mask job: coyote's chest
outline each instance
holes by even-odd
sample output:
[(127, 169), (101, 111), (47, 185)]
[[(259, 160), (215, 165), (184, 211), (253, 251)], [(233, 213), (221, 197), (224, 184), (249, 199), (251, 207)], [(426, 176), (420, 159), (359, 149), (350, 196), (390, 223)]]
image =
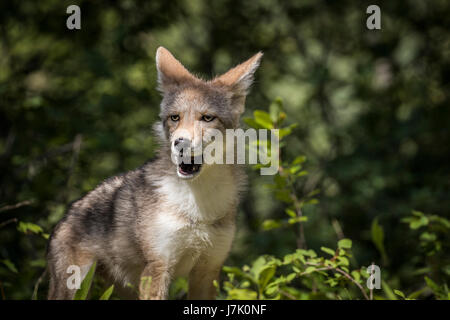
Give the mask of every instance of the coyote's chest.
[(189, 183), (176, 178), (169, 177), (162, 180), (158, 191), (161, 196), (161, 209), (156, 215), (153, 226), (155, 228), (154, 249), (174, 265), (178, 275), (185, 275), (190, 269), (200, 255), (215, 250), (221, 250), (221, 242), (228, 242), (233, 236), (234, 229), (230, 227), (218, 227), (217, 222), (233, 212), (237, 203), (237, 189), (232, 180), (231, 176), (218, 178), (212, 174), (206, 176), (205, 172), (205, 179), (195, 184)]
[(210, 169), (210, 171), (204, 173), (195, 181), (185, 181), (175, 177), (168, 177), (159, 182), (158, 192), (161, 197), (161, 206), (172, 212), (179, 217), (183, 217), (191, 222), (212, 223), (222, 218), (233, 210), (237, 204), (238, 192), (238, 188), (234, 180), (232, 175), (228, 172), (221, 173), (217, 170)]

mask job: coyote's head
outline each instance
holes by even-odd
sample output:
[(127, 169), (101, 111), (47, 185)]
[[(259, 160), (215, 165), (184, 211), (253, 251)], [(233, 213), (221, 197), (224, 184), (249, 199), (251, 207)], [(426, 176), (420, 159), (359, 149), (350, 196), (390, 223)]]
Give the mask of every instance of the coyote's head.
[(172, 155), (172, 159), (176, 164), (177, 173), (180, 178), (189, 179), (194, 177), (202, 171), (202, 165), (206, 166), (202, 160), (205, 147), (213, 141), (212, 137), (213, 133), (219, 131), (224, 133), (226, 129), (233, 129), (238, 128), (240, 115), (244, 112), (245, 97), (253, 80), (253, 75), (259, 64), (263, 53), (258, 53), (243, 63), (233, 68), (224, 74), (209, 81), (205, 81), (194, 76), (165, 48), (159, 47), (156, 54), (156, 61), (159, 89), (163, 96), (160, 115), (163, 131), (163, 138), (169, 145)]

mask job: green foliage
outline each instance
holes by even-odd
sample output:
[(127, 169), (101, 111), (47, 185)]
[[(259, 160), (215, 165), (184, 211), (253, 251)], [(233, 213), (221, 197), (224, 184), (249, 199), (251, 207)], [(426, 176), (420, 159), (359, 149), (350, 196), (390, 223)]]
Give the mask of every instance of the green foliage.
[(383, 263), (385, 266), (388, 262), (388, 260), (386, 252), (384, 245), (384, 232), (383, 228), (379, 225), (378, 220), (379, 219), (374, 219), (372, 223), (371, 230), (371, 234), (372, 240), (382, 257)]
[(435, 276), (440, 278), (450, 276), (448, 252), (450, 248), (450, 221), (446, 218), (435, 215), (428, 215), (418, 211), (412, 211), (412, 215), (408, 217), (403, 218), (402, 222), (409, 224), (410, 229), (415, 231), (418, 236), (419, 247), (422, 253), (432, 261), (432, 270)]
[(86, 300), (90, 290), (93, 280), (96, 267), (96, 262), (94, 262), (83, 280), (80, 285), (80, 287), (76, 292), (73, 300)]
[(27, 222), (28, 223), (20, 221), (17, 228), (18, 230), (19, 231), (25, 234), (34, 234), (43, 235), (41, 236), (45, 239), (49, 239), (49, 235), (45, 233), (41, 227), (33, 223)]
[[(350, 239), (341, 239), (336, 250), (323, 247), (321, 249), (332, 257), (318, 256), (315, 251), (311, 250), (298, 249), (293, 253), (286, 255), (281, 260), (269, 255), (262, 256), (255, 260), (250, 267), (245, 264), (242, 268), (232, 267), (223, 267), (224, 272), (228, 275), (228, 280), (224, 282), (223, 287), (226, 299), (309, 299), (320, 298), (337, 299), (342, 298), (348, 293), (347, 286), (353, 284), (360, 288), (364, 278), (368, 275), (360, 269), (350, 270), (349, 259), (351, 255), (350, 251), (352, 243)], [(319, 296), (314, 291), (314, 287), (322, 287)], [(367, 297), (365, 290), (361, 289), (362, 296)]]
[[(95, 262), (94, 262), (83, 280), (80, 285), (80, 287), (76, 292), (74, 296), (73, 300), (85, 300), (88, 298), (89, 294), (92, 290), (93, 282), (94, 284), (95, 272), (97, 263)], [(99, 300), (110, 300), (114, 290), (114, 285), (111, 285), (103, 292), (99, 298)]]
[[(318, 190), (314, 190), (305, 195), (301, 198), (298, 197), (296, 190), (298, 179), (307, 175), (307, 171), (303, 169), (302, 165), (306, 160), (306, 156), (297, 156), (292, 162), (280, 161), (279, 166), (279, 170), (273, 179), (272, 183), (265, 186), (274, 193), (276, 198), (286, 204), (285, 212), (287, 217), (283, 219), (267, 219), (262, 222), (262, 230), (270, 230), (302, 223), (308, 220), (307, 216), (303, 216), (302, 210), (305, 205), (318, 204), (318, 200), (312, 197), (318, 194)], [(282, 126), (287, 115), (284, 111), (282, 99), (279, 96), (269, 107), (270, 113), (255, 109), (253, 118), (244, 118), (244, 122), (255, 129), (279, 129), (278, 133), (280, 142), (280, 147), (284, 145), (285, 138), (289, 136), (297, 125), (293, 124), (286, 126)], [(258, 170), (262, 165), (259, 164), (252, 167)], [(272, 134), (278, 134), (274, 130)], [(267, 166), (271, 166), (270, 162)]]
[[(270, 255), (263, 255), (254, 260), (251, 265), (245, 265), (241, 268), (225, 266), (223, 270), (227, 275), (228, 279), (222, 285), (222, 299), (346, 299), (360, 298), (369, 299), (368, 290), (365, 286), (365, 280), (369, 276), (364, 267), (352, 269), (350, 261), (353, 257), (351, 252), (352, 240), (344, 238), (337, 241), (337, 250), (322, 246), (320, 250), (327, 255), (321, 257), (313, 250), (300, 248), (280, 259)], [(308, 193), (305, 198), (299, 198), (295, 187), (298, 179), (307, 174), (298, 175), (306, 158), (298, 155), (291, 163), (282, 158), (279, 173), (273, 177), (273, 183), (268, 185), (277, 199), (283, 202), (287, 207), (284, 211), (288, 219), (266, 219), (262, 225), (264, 230), (271, 230), (297, 223), (303, 223), (308, 220), (300, 214), (304, 204), (318, 203), (316, 199), (311, 197), (317, 194), (317, 190)], [(429, 278), (425, 277), (427, 286), (407, 296), (400, 290), (396, 289), (392, 290), (387, 281), (382, 281), (385, 297), (376, 296), (377, 299), (386, 299), (395, 300), (399, 297), (406, 300), (416, 299), (423, 294), (426, 288), (430, 289), (436, 299), (448, 299), (448, 285), (439, 286)], [(246, 118), (246, 123), (255, 128), (261, 127), (275, 129), (282, 123), (285, 117), (280, 118), (280, 114), (284, 114), (282, 102), (279, 98), (271, 105), (271, 114), (260, 111), (254, 113), (254, 118)], [(401, 219), (404, 223), (408, 223), (413, 230), (423, 227), (431, 227), (438, 232), (448, 233), (449, 220), (435, 215), (430, 216), (413, 210), (413, 216)], [(386, 266), (388, 259), (384, 243), (385, 239), (384, 229), (375, 218), (371, 226), (371, 238), (381, 255)], [(437, 235), (428, 230), (420, 235), (421, 247), (434, 247), (426, 254), (431, 255), (442, 249), (442, 243), (438, 241)], [(299, 230), (297, 245), (304, 246), (303, 229)], [(273, 111), (273, 105), (277, 106), (277, 111)], [(359, 290), (356, 296), (354, 286)], [(315, 293), (320, 287), (320, 294)]]
[(18, 273), (18, 271), (15, 265), (11, 261), (7, 259), (2, 259), (4, 260), (0, 260), (0, 262), (8, 268), (8, 270), (14, 273)]
[(439, 299), (446, 300), (450, 300), (450, 293), (447, 284), (440, 286), (428, 277), (424, 276), (426, 277), (424, 278), (427, 285), (431, 290), (438, 300)]
[(99, 299), (100, 300), (109, 300), (112, 294), (114, 289), (114, 285), (111, 285), (101, 296)]
[[(192, 1), (188, 0), (135, 2), (131, 1), (101, 2), (81, 0), (82, 30), (69, 32), (65, 26), (67, 2), (42, 0), (38, 1), (0, 1), (0, 10), (0, 213), (0, 299), (45, 299), (49, 281), (41, 277), (45, 269), (46, 236), (64, 214), (68, 204), (93, 188), (105, 178), (139, 166), (154, 155), (155, 145), (150, 126), (158, 119), (160, 96), (156, 90), (155, 51), (160, 44), (171, 50), (189, 69), (206, 78), (224, 71), (262, 49), (264, 56), (246, 105), (245, 122), (255, 128), (278, 127), (283, 148), (282, 169), (277, 178), (260, 176), (254, 171), (249, 173), (249, 188), (240, 211), (237, 237), (226, 265), (234, 266), (250, 265), (261, 256), (283, 257), (302, 245), (331, 258), (319, 248), (335, 248), (338, 240), (350, 237), (353, 241), (350, 264), (354, 268), (374, 262), (382, 267), (382, 290), (374, 290), (374, 299), (402, 299), (392, 290), (400, 290), (409, 299), (444, 297), (450, 275), (448, 225), (450, 155), (448, 127), (449, 111), (448, 77), (450, 62), (448, 52), (450, 2), (438, 0), (382, 3), (382, 31), (369, 31), (365, 26), (365, 7), (354, 1)], [(293, 280), (288, 286), (295, 298), (338, 298), (329, 285), (315, 279)], [(339, 298), (362, 297), (355, 284), (339, 292)], [(184, 298), (187, 285), (184, 279), (180, 285), (172, 297)], [(97, 297), (106, 289), (96, 277), (92, 287)], [(411, 207), (434, 214), (412, 214), (404, 224), (398, 222), (410, 213)], [(433, 291), (425, 280), (425, 275), (441, 289)], [(280, 190), (265, 188), (265, 184), (280, 186)], [(288, 266), (276, 266), (276, 276)]]

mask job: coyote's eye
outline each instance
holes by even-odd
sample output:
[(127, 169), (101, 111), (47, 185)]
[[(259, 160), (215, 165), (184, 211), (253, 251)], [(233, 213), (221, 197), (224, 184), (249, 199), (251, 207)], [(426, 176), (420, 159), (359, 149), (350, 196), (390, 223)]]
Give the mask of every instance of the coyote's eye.
[(178, 121), (179, 121), (180, 118), (179, 115), (172, 115), (171, 114), (170, 119), (175, 122)]
[(215, 119), (215, 117), (210, 115), (203, 115), (201, 119), (206, 122), (209, 122)]

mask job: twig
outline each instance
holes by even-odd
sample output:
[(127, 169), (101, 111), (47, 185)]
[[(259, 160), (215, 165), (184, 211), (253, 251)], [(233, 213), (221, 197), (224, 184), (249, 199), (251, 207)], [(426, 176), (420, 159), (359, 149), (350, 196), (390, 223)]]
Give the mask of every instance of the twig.
[[(370, 286), (369, 291), (370, 289), (370, 300), (373, 300), (373, 286)], [(374, 262), (372, 262), (371, 269), (371, 276), (374, 272)]]
[(332, 267), (322, 267), (324, 268), (320, 268), (313, 270), (315, 271), (309, 272), (303, 272), (298, 275), (299, 276), (301, 276), (309, 274), (313, 272), (322, 271), (327, 271), (332, 269)]
[(344, 239), (345, 237), (340, 224), (337, 219), (333, 219), (332, 222), (332, 226), (335, 231), (338, 238), (338, 240)]
[(288, 298), (292, 300), (297, 300), (297, 298), (291, 294), (283, 290), (279, 290), (280, 293)]
[(26, 201), (23, 201), (13, 205), (7, 205), (1, 208), (0, 207), (0, 212), (11, 210), (24, 206), (31, 205), (33, 201), (29, 200), (24, 200)]
[(45, 269), (43, 273), (40, 276), (36, 282), (34, 286), (32, 297), (31, 299), (33, 300), (37, 300), (37, 293), (39, 285), (40, 284), (47, 273), (47, 269)]
[[(304, 234), (304, 228), (303, 223), (301, 220), (299, 223), (299, 235), (297, 239), (297, 247), (300, 249), (307, 249), (306, 242)], [(302, 211), (299, 205), (298, 204), (298, 200), (294, 193), (295, 200), (294, 205), (296, 209), (296, 213), (299, 218), (303, 216)]]
[[(291, 190), (290, 194), (290, 198), (292, 199), (297, 217), (302, 217), (303, 215), (301, 208), (300, 201), (296, 195), (295, 192), (295, 188), (291, 185), (292, 192)], [(299, 227), (298, 231), (299, 233), (297, 239), (297, 248), (302, 249), (307, 249), (306, 242), (304, 234), (304, 229), (302, 221), (299, 222)], [(279, 169), (280, 173), (281, 174), (284, 170), (284, 168), (280, 165)]]
[(10, 219), (5, 221), (1, 223), (0, 224), (0, 228), (1, 228), (11, 223), (17, 223), (18, 219), (16, 218), (12, 218)]
[[(370, 300), (365, 291), (363, 287), (352, 277), (346, 272), (343, 270), (337, 267), (328, 266), (328, 267), (319, 268), (314, 270), (314, 272), (317, 271), (330, 270), (341, 273), (343, 275), (348, 279), (354, 283), (361, 291), (366, 300)], [(305, 262), (307, 265), (318, 266), (318, 264)], [(308, 274), (304, 272), (299, 275), (300, 276), (306, 274)]]
[(350, 280), (360, 289), (366, 300), (370, 300), (365, 291), (363, 287), (352, 277), (347, 273), (341, 269), (339, 268), (334, 268), (334, 270), (335, 270), (343, 275)]

